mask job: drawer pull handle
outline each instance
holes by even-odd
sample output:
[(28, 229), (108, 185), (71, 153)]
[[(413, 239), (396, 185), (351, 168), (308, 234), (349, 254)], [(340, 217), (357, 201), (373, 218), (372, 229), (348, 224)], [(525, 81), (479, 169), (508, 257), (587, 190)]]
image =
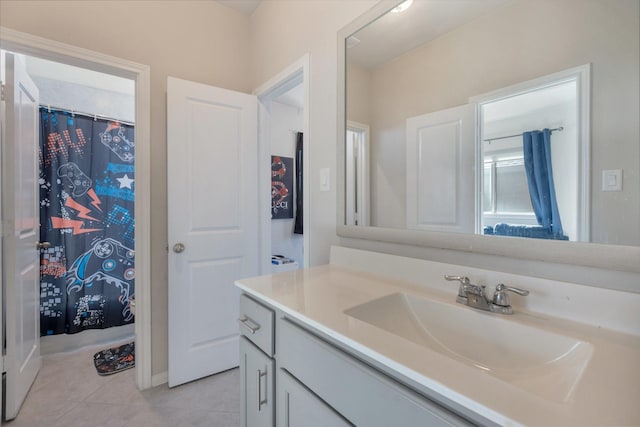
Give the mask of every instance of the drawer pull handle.
[(259, 324), (248, 317), (244, 315), (242, 317), (238, 319), (239, 324), (244, 327), (252, 334), (253, 334), (260, 329), (260, 325)]
[(258, 392), (257, 390), (258, 398), (258, 412), (262, 411), (261, 410), (261, 406), (267, 403), (267, 398), (266, 393), (267, 389), (266, 380), (265, 383), (265, 397), (266, 398), (262, 399), (262, 380), (261, 382), (262, 377), (267, 377), (267, 373), (266, 368), (264, 372), (262, 372), (259, 368), (257, 371), (257, 386)]

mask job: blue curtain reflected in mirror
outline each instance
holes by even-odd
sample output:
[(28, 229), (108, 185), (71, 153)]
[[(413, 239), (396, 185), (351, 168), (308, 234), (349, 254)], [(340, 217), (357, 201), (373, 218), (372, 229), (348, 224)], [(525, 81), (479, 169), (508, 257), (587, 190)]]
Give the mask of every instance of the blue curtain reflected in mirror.
[(539, 225), (549, 232), (552, 236), (563, 237), (563, 231), (556, 197), (551, 156), (551, 132), (548, 128), (541, 131), (536, 130), (523, 133), (523, 144), (524, 160), (529, 192), (535, 215)]

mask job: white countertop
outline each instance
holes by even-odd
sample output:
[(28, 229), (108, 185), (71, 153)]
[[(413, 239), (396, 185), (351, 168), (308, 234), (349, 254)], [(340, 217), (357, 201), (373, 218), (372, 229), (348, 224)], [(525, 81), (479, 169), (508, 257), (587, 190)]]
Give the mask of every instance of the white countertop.
[(335, 265), (325, 266), (240, 280), (237, 284), (243, 291), (275, 307), (295, 319), (328, 336), (359, 354), (374, 361), (392, 375), (407, 379), (428, 395), (435, 393), (500, 425), (516, 425), (539, 426), (560, 425), (567, 426), (640, 425), (640, 337), (530, 312), (517, 311), (509, 320), (585, 341), (594, 346), (591, 358), (579, 381), (566, 400), (535, 394), (494, 377), (479, 369), (418, 345), (410, 341), (344, 314), (344, 310), (384, 296), (400, 292), (459, 306), (463, 309), (477, 311), (478, 315), (499, 316), (503, 315), (478, 311), (455, 303), (455, 289), (447, 293), (408, 282), (374, 275)]

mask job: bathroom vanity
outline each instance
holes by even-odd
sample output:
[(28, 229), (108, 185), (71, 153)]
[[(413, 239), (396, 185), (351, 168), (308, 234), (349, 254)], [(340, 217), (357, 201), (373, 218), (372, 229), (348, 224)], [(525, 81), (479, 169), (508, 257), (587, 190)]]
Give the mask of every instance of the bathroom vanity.
[[(237, 281), (242, 291), (240, 320), (241, 333), (242, 426), (378, 426), (553, 425), (640, 425), (640, 364), (640, 342), (639, 295), (501, 273), (422, 260), (334, 247), (329, 265)], [(482, 311), (456, 303), (457, 287), (443, 278), (444, 274), (464, 275), (489, 289), (502, 282), (531, 291), (529, 297), (512, 296), (513, 315)]]

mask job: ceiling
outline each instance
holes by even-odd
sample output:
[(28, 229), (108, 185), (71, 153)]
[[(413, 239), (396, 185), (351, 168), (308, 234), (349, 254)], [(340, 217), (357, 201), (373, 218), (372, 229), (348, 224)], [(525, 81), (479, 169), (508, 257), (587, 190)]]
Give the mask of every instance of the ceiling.
[(402, 54), (412, 50), (453, 30), (504, 4), (510, 0), (457, 0), (453, 1), (433, 0), (415, 0), (409, 9), (400, 13), (388, 13), (353, 34), (347, 41), (349, 61), (367, 69), (371, 69), (385, 63)]
[(262, 0), (216, 0), (220, 3), (226, 6), (230, 7), (247, 15), (251, 15), (255, 10), (258, 6)]

